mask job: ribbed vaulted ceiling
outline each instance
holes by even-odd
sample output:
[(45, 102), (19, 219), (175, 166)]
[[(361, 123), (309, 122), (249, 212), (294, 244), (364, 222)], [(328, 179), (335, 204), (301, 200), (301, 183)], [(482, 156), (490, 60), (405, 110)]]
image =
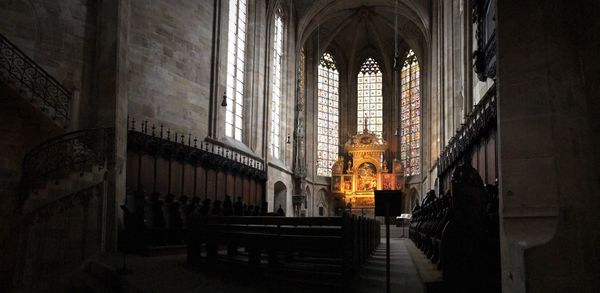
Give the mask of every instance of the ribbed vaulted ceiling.
[(336, 49), (337, 57), (345, 59), (351, 67), (360, 66), (355, 64), (369, 55), (374, 55), (389, 66), (393, 61), (395, 16), (397, 11), (397, 25), (399, 48), (401, 54), (411, 48), (420, 56), (424, 55), (427, 45), (427, 38), (429, 27), (427, 11), (427, 7), (423, 6), (426, 1), (418, 0), (364, 0), (324, 0), (318, 1), (296, 0), (295, 4), (299, 15), (299, 32), (298, 39), (302, 44), (311, 36), (318, 34), (321, 53), (328, 48)]

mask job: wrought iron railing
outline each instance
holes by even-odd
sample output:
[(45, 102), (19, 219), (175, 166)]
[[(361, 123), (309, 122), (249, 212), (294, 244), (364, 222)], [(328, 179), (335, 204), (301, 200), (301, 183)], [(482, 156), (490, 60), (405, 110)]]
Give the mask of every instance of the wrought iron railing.
[(470, 149), (479, 139), (495, 127), (497, 122), (496, 99), (496, 88), (495, 83), (488, 91), (481, 101), (477, 104), (465, 122), (457, 132), (455, 136), (451, 138), (447, 145), (440, 155), (438, 163), (438, 175), (442, 175), (457, 163)]
[(0, 75), (7, 83), (10, 86), (22, 95), (26, 95), (30, 102), (40, 107), (41, 110), (52, 119), (56, 121), (63, 126), (67, 126), (69, 119), (69, 110), (72, 94), (42, 68), (7, 39), (4, 35), (0, 34)]
[(81, 190), (76, 191), (57, 200), (49, 202), (30, 211), (22, 216), (17, 238), (16, 255), (13, 288), (15, 292), (51, 292), (64, 291), (60, 283), (61, 277), (77, 270), (85, 260), (101, 251), (102, 233), (102, 224), (97, 220), (102, 218), (104, 207), (104, 182), (100, 182)]
[(78, 172), (82, 173), (91, 170), (91, 168), (105, 168), (110, 167), (114, 161), (114, 128), (100, 128), (98, 129), (89, 129), (72, 132), (53, 138), (36, 147), (28, 153), (26, 155), (23, 162), (23, 176), (22, 180), (23, 186), (22, 201), (25, 200), (30, 191), (35, 190), (35, 186), (40, 183), (50, 180), (56, 180), (61, 179), (72, 173)]
[(264, 175), (265, 169), (264, 163), (258, 159), (232, 149), (206, 141), (199, 141), (197, 136), (194, 136), (190, 133), (178, 133), (170, 130), (162, 125), (149, 125), (149, 121), (137, 121), (133, 118), (128, 118), (128, 148), (135, 151), (156, 152), (156, 149), (168, 149), (170, 154), (177, 154), (185, 159), (196, 160), (201, 157), (205, 161), (210, 162), (216, 167), (222, 165), (226, 165), (228, 169), (235, 169), (246, 170), (253, 173), (259, 177)]

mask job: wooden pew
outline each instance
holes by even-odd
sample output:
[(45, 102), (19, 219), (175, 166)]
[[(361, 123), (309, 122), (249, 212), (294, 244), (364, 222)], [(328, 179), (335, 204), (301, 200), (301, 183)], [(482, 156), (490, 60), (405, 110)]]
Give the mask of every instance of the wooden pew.
[[(340, 278), (341, 284), (348, 284), (355, 272), (365, 261), (379, 243), (379, 223), (373, 220), (351, 216), (335, 217), (296, 218), (276, 217), (206, 217), (195, 219), (190, 230), (188, 241), (188, 263), (195, 265), (205, 262), (214, 262), (219, 258), (218, 249), (220, 245), (228, 247), (226, 257), (233, 257), (237, 254), (239, 246), (245, 248), (248, 253), (247, 258), (249, 264), (253, 266), (260, 266), (263, 254), (267, 254), (267, 261), (272, 268), (284, 268), (290, 264), (296, 264), (307, 259), (317, 260), (328, 259), (328, 268), (335, 267), (331, 272), (335, 272)], [(306, 266), (311, 270), (317, 271), (323, 268), (317, 264)], [(285, 261), (281, 263), (280, 256), (285, 256)], [(204, 254), (201, 247), (205, 247)]]
[(409, 230), (409, 236), (418, 248), (443, 272), (444, 280), (451, 292), (499, 292), (500, 282), (498, 210), (498, 195), (496, 186), (484, 185), (476, 170), (466, 163), (455, 169), (452, 178), (451, 193), (437, 197), (433, 191), (428, 194), (421, 205), (414, 209)]

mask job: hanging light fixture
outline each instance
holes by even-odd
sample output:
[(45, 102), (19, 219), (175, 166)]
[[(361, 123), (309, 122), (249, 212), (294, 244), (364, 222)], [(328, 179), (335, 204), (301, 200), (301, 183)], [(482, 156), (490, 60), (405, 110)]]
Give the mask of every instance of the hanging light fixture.
[(222, 101), (221, 105), (222, 107), (226, 107), (227, 105), (227, 97), (225, 91), (222, 97)]
[[(394, 46), (395, 52), (393, 68), (394, 79), (394, 103), (396, 111), (400, 112), (398, 105), (398, 72), (401, 72), (402, 67), (400, 63), (400, 57), (398, 47), (398, 11), (397, 13), (398, 0), (395, 1), (394, 20)], [(395, 121), (396, 126), (394, 134), (397, 140), (396, 151), (396, 156), (398, 156), (400, 148), (400, 141), (401, 131), (398, 122), (398, 114), (394, 115)]]
[(402, 67), (400, 61), (400, 55), (399, 57), (398, 52), (396, 52), (394, 59), (393, 70), (396, 71), (401, 71)]

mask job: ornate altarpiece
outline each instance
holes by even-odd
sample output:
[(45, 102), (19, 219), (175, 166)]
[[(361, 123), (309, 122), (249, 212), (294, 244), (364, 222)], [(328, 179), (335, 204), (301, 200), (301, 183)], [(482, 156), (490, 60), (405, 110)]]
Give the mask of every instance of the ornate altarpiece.
[(364, 129), (362, 133), (359, 133), (353, 136), (345, 143), (344, 148), (352, 158), (346, 163), (343, 157), (340, 156), (337, 161), (332, 167), (332, 193), (344, 199), (345, 204), (353, 209), (374, 209), (374, 190), (404, 190), (404, 174), (402, 165), (400, 161), (396, 159), (393, 160), (391, 171), (388, 167), (387, 162), (384, 158), (384, 154), (388, 147), (387, 142), (379, 136)]

